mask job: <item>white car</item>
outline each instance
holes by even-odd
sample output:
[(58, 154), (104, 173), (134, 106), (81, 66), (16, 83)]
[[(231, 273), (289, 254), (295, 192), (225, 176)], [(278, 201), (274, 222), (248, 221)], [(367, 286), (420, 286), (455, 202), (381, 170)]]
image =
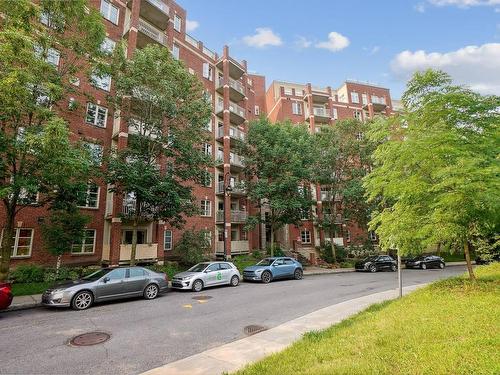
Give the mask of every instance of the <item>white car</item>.
[(192, 290), (199, 293), (203, 288), (220, 285), (230, 285), (235, 287), (239, 285), (241, 276), (238, 270), (234, 264), (229, 262), (205, 262), (197, 264), (186, 271), (175, 275), (172, 280), (172, 288), (177, 289)]

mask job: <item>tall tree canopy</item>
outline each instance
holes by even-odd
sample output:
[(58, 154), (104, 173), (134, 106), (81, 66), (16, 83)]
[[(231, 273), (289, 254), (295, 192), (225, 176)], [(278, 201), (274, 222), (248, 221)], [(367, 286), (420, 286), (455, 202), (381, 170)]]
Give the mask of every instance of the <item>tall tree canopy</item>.
[(101, 63), (100, 46), (106, 34), (98, 11), (87, 8), (85, 0), (62, 1), (43, 0), (36, 4), (29, 0), (0, 0), (0, 99), (0, 196), (6, 217), (3, 227), (0, 268), (0, 280), (7, 279), (14, 236), (16, 215), (28, 203), (34, 203), (34, 197), (39, 193), (36, 205), (48, 204), (67, 185), (86, 183), (91, 166), (89, 155), (79, 146), (70, 142), (70, 133), (66, 123), (56, 115), (61, 110), (67, 110), (66, 96), (79, 90), (73, 83), (76, 74), (90, 76), (94, 68)]
[(438, 243), (448, 246), (451, 250), (462, 248), (465, 254), (471, 280), (475, 277), (470, 263), (469, 244), (479, 228), (498, 228), (500, 213), (500, 168), (499, 164), (500, 136), (500, 98), (496, 96), (483, 96), (464, 87), (453, 85), (449, 76), (442, 72), (429, 70), (414, 75), (403, 96), (404, 114), (376, 123), (371, 136), (383, 142), (374, 153), (375, 167), (365, 180), (369, 201), (380, 200), (379, 209), (370, 223), (380, 237), (380, 243), (383, 248), (397, 248), (402, 254), (419, 253)]
[(125, 59), (123, 52), (116, 54), (114, 77), (116, 91), (115, 104), (122, 121), (128, 125), (129, 133), (127, 146), (112, 153), (107, 164), (107, 180), (112, 186), (111, 191), (123, 195), (129, 208), (124, 214), (133, 225), (131, 264), (135, 263), (138, 224), (145, 220), (162, 220), (178, 227), (184, 222), (184, 216), (196, 213), (191, 185), (205, 179), (205, 168), (211, 162), (202, 150), (202, 144), (208, 135), (204, 129), (210, 118), (211, 108), (204, 94), (203, 87), (196, 77), (190, 74), (180, 61), (175, 60), (166, 48), (150, 45), (135, 51), (131, 59)]

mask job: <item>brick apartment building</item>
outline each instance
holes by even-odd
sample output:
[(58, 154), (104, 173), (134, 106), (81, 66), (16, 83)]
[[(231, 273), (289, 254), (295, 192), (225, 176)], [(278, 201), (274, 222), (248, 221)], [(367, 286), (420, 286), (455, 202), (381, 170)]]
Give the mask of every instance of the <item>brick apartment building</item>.
[[(239, 187), (243, 165), (241, 157), (235, 151), (236, 141), (245, 139), (249, 122), (266, 112), (272, 121), (288, 119), (298, 123), (308, 122), (312, 133), (340, 119), (356, 117), (362, 120), (379, 113), (390, 114), (392, 109), (389, 90), (348, 81), (339, 90), (282, 82), (273, 82), (266, 93), (265, 77), (248, 73), (246, 61), (238, 61), (230, 55), (229, 48), (225, 46), (220, 55), (186, 33), (186, 11), (172, 0), (89, 0), (90, 5), (100, 10), (105, 24), (107, 36), (104, 46), (111, 50), (118, 40), (126, 41), (128, 57), (151, 42), (169, 49), (174, 57), (183, 61), (189, 72), (199, 78), (212, 101), (213, 113), (206, 129), (210, 135), (210, 142), (204, 145), (205, 152), (213, 157), (215, 167), (209, 169), (212, 179), (203, 186), (195, 186), (193, 191), (202, 214), (186, 218), (184, 229), (203, 229), (210, 232), (212, 254), (223, 254), (224, 244), (223, 240), (224, 222), (227, 236), (226, 245), (229, 254), (241, 254), (266, 245), (266, 231), (263, 226), (247, 233), (243, 227), (248, 215), (253, 213), (243, 189)], [(63, 264), (124, 264), (130, 259), (132, 226), (123, 216), (132, 206), (133, 196), (122, 196), (109, 192), (107, 186), (102, 182), (90, 186), (80, 208), (92, 217), (82, 244), (74, 245), (71, 252), (63, 256)], [(93, 86), (82, 76), (74, 83), (95, 99), (79, 111), (69, 111), (60, 113), (69, 123), (73, 140), (83, 139), (98, 157), (112, 147), (119, 149), (126, 147), (128, 135), (134, 133), (134, 127), (114, 115), (106, 103), (106, 96), (114, 92), (113, 82), (105, 76), (98, 81), (98, 87)], [(44, 250), (39, 225), (47, 214), (46, 208), (31, 205), (24, 208), (16, 217), (16, 230), (12, 264), (27, 263), (55, 264), (55, 258)], [(136, 257), (141, 262), (167, 259), (183, 231), (174, 229), (162, 222), (149, 221), (141, 223)], [(283, 230), (280, 241), (284, 247), (312, 247), (319, 244), (322, 234), (315, 229), (311, 221), (305, 221), (300, 228), (288, 227)], [(349, 231), (343, 230), (338, 242), (349, 243)], [(62, 63), (56, 53), (53, 63), (57, 65)], [(316, 195), (321, 198), (321, 188), (316, 187)], [(224, 192), (227, 185), (232, 187), (230, 194)], [(321, 207), (321, 199), (317, 199), (317, 207)], [(81, 96), (80, 103), (88, 100)], [(348, 228), (354, 233), (357, 228)], [(0, 207), (0, 218), (4, 214)]]

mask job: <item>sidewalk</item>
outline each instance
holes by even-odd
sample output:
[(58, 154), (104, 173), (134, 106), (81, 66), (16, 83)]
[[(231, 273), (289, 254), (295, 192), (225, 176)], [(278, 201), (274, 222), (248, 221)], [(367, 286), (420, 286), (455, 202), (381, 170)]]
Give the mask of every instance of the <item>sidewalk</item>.
[[(294, 342), (300, 339), (304, 333), (314, 330), (321, 330), (329, 327), (363, 310), (373, 304), (396, 298), (398, 293), (395, 289), (354, 299), (330, 306), (290, 321), (269, 330), (203, 352), (165, 365), (146, 372), (142, 375), (218, 375), (227, 372), (233, 372), (249, 364), (257, 361), (273, 353), (281, 351)], [(404, 288), (404, 294), (408, 293), (427, 284), (421, 284)]]

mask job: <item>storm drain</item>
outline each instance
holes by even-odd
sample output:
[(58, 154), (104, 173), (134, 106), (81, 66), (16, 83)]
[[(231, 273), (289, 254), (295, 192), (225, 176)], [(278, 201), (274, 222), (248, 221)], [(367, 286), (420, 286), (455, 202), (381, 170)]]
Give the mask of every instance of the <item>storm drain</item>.
[(191, 298), (195, 300), (202, 301), (208, 300), (214, 297), (211, 296), (203, 295), (199, 295), (201, 296), (196, 296)]
[(267, 327), (259, 325), (249, 325), (245, 327), (244, 328), (244, 333), (247, 335), (253, 335), (266, 330), (268, 329)]
[(73, 346), (90, 346), (100, 344), (105, 342), (110, 339), (110, 335), (106, 333), (102, 332), (91, 332), (83, 334), (73, 337), (68, 343)]

